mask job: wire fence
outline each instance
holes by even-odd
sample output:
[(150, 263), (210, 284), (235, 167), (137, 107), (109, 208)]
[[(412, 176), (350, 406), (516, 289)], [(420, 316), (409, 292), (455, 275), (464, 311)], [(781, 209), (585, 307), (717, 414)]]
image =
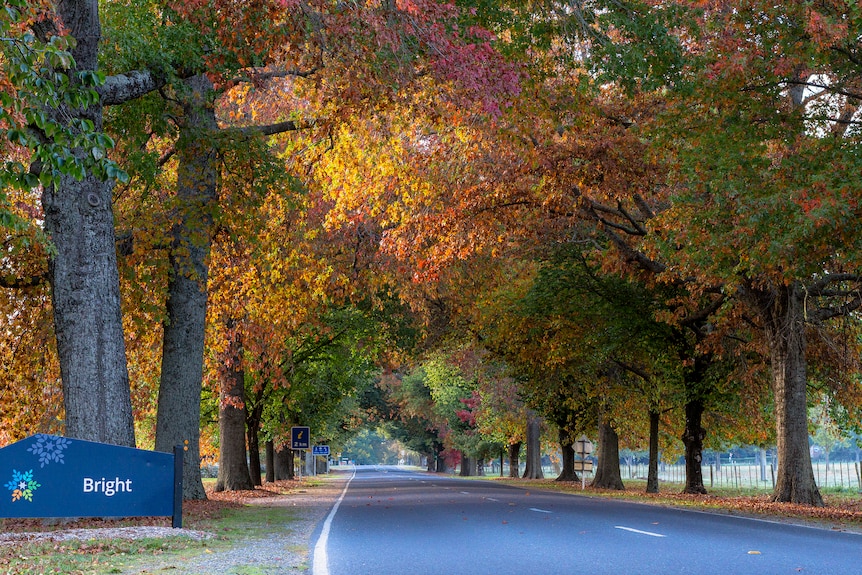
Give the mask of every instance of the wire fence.
[[(771, 491), (775, 486), (776, 470), (773, 461), (763, 465), (757, 462), (741, 460), (720, 465), (706, 464), (702, 466), (704, 486), (708, 488), (716, 488)], [(845, 489), (862, 491), (862, 480), (859, 462), (845, 460), (829, 462), (817, 462), (812, 465), (818, 488)], [(659, 465), (658, 477), (660, 482), (685, 484), (685, 464), (663, 464)], [(620, 467), (622, 480), (646, 480), (648, 475), (648, 463), (629, 463), (623, 460)], [(546, 477), (553, 477), (560, 472), (559, 466), (545, 464), (542, 469)], [(500, 473), (499, 465), (494, 461), (484, 467), (484, 473), (496, 475)], [(503, 468), (503, 474), (508, 475), (509, 467), (507, 462)], [(523, 462), (519, 470), (519, 475), (523, 474), (524, 468)], [(586, 477), (591, 478), (594, 472), (587, 472)]]
[[(742, 461), (719, 465), (711, 464), (702, 466), (703, 481), (706, 487), (772, 490), (775, 485), (776, 470), (773, 463), (764, 465)], [(862, 490), (862, 479), (860, 479), (860, 463), (852, 461), (835, 461), (830, 463), (818, 462), (813, 464), (815, 480), (819, 488), (853, 489)], [(660, 464), (659, 469), (659, 481), (678, 483), (685, 483), (685, 464)], [(648, 468), (647, 464), (631, 464), (622, 463), (621, 468), (622, 479), (647, 479)]]

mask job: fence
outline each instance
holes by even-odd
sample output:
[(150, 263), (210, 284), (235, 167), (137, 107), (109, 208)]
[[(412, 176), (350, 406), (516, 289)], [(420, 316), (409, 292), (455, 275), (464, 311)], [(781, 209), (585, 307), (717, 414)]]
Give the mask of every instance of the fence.
[[(702, 466), (704, 484), (707, 488), (752, 489), (773, 490), (775, 483), (775, 469), (773, 461), (763, 466), (758, 463), (743, 460), (725, 463), (720, 466), (709, 464)], [(862, 491), (862, 479), (860, 479), (860, 463), (852, 461), (833, 461), (828, 464), (819, 462), (813, 464), (815, 480), (819, 488), (849, 489)], [(685, 464), (667, 464), (661, 463), (658, 474), (660, 482), (685, 484)], [(629, 463), (621, 461), (621, 475), (623, 480), (647, 480), (648, 465), (644, 463)], [(484, 467), (484, 474), (499, 475), (500, 470), (498, 462), (491, 461)], [(545, 477), (554, 478), (560, 471), (559, 466), (543, 465)], [(502, 470), (508, 476), (509, 467), (507, 462)], [(524, 467), (522, 462), (519, 475), (523, 473)], [(593, 473), (586, 473), (588, 479)]]
[[(744, 489), (758, 489), (771, 490), (775, 483), (775, 469), (773, 464), (762, 466), (756, 463), (734, 462), (717, 466), (713, 464), (702, 466), (703, 480), (706, 487), (714, 487)], [(821, 462), (813, 464), (815, 480), (819, 488), (837, 488), (862, 490), (862, 479), (860, 479), (860, 464), (853, 461), (835, 461), (828, 464)], [(660, 464), (658, 473), (660, 482), (685, 483), (685, 464)], [(624, 461), (621, 465), (621, 472), (623, 479), (647, 479), (648, 464), (626, 464)]]

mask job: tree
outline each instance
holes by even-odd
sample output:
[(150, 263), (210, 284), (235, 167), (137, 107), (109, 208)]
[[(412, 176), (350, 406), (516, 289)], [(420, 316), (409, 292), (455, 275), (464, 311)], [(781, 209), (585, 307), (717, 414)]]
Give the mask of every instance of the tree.
[(620, 490), (624, 490), (625, 488), (621, 478), (619, 452), (619, 438), (610, 420), (602, 416), (599, 426), (598, 465), (591, 486), (597, 488)]
[[(66, 432), (71, 437), (130, 446), (135, 446), (134, 430), (121, 317), (111, 192), (114, 178), (126, 176), (113, 163), (93, 162), (89, 158), (103, 159), (111, 141), (102, 134), (103, 106), (128, 100), (154, 88), (152, 78), (145, 74), (132, 73), (103, 79), (98, 72), (98, 50), (101, 37), (98, 4), (95, 0), (71, 0), (58, 3), (54, 11), (33, 26), (41, 38), (56, 45), (59, 30), (75, 39), (69, 51), (71, 59), (57, 62), (68, 71), (72, 91), (65, 103), (49, 101), (46, 116), (51, 118), (50, 124), (34, 122), (34, 130), (47, 149), (68, 142), (69, 156), (37, 154), (32, 158), (31, 171), (41, 179), (45, 234), (53, 245), (49, 269), (57, 349), (63, 383)], [(68, 159), (70, 168), (56, 170), (57, 163)], [(74, 95), (77, 88), (84, 88), (85, 98)], [(48, 126), (63, 126), (59, 132)]]
[[(673, 181), (673, 208), (663, 213), (654, 224), (657, 250), (683, 277), (692, 272), (702, 285), (722, 285), (723, 292), (734, 296), (755, 318), (770, 361), (779, 463), (774, 500), (819, 505), (823, 502), (814, 482), (808, 449), (807, 412), (808, 333), (830, 319), (858, 309), (859, 258), (853, 242), (859, 237), (858, 204), (846, 195), (857, 183), (845, 179), (847, 167), (854, 165), (855, 136), (846, 129), (856, 113), (854, 81), (856, 66), (852, 57), (857, 41), (858, 18), (837, 4), (780, 6), (756, 2), (739, 11), (709, 10), (693, 13), (688, 30), (696, 34), (697, 54), (689, 54), (674, 86), (680, 88), (666, 118), (668, 130), (660, 141), (675, 153), (680, 168)], [(709, 129), (688, 117), (671, 119), (680, 106), (712, 113)], [(833, 17), (846, 23), (828, 33), (822, 24)]]
[[(207, 255), (211, 248), (214, 218), (219, 207), (215, 176), (219, 173), (218, 158), (232, 138), (262, 138), (298, 128), (301, 124), (284, 116), (295, 116), (298, 108), (313, 109), (318, 137), (328, 138), (339, 124), (356, 112), (363, 113), (392, 94), (393, 86), (406, 87), (417, 75), (413, 65), (404, 65), (404, 55), (426, 58), (435, 77), (450, 78), (449, 66), (472, 61), (477, 65), (460, 70), (465, 81), (476, 81), (474, 93), (484, 92), (483, 101), (489, 103), (487, 82), (481, 78), (493, 53), (476, 49), (475, 36), (485, 34), (476, 28), (465, 31), (440, 25), (458, 18), (458, 10), (429, 3), (414, 4), (409, 12), (393, 6), (348, 10), (322, 2), (305, 8), (273, 2), (253, 2), (238, 10), (234, 3), (214, 1), (206, 5), (180, 4), (154, 7), (176, 29), (184, 32), (185, 49), (176, 49), (186, 59), (162, 63), (173, 76), (171, 95), (181, 104), (182, 112), (177, 144), (179, 201), (173, 236), (172, 271), (168, 286), (168, 314), (166, 318), (160, 422), (157, 426), (157, 446), (164, 448), (180, 440), (196, 443), (198, 361), (186, 362), (186, 343), (203, 350), (203, 312), (207, 304)], [(234, 27), (224, 27), (219, 18), (232, 18), (261, 30), (255, 37), (233, 34)], [(276, 96), (270, 102), (243, 95), (244, 88), (255, 83)], [(219, 126), (215, 106), (219, 97), (237, 95), (247, 103), (225, 103)], [(186, 497), (201, 497), (200, 483), (190, 467)], [(262, 127), (257, 116), (274, 120)], [(288, 158), (300, 167), (304, 158)], [(240, 127), (232, 130), (222, 128), (240, 123)], [(276, 20), (284, 25), (263, 26)], [(286, 51), (287, 44), (300, 49)]]
[(225, 334), (227, 339), (225, 349), (221, 357), (219, 407), (219, 435), (220, 439), (219, 468), (215, 491), (249, 490), (253, 488), (247, 460), (245, 427), (246, 419), (245, 396), (245, 373), (241, 332), (235, 319), (229, 318), (226, 322)]
[(528, 415), (526, 423), (526, 464), (524, 473), (522, 477), (529, 479), (542, 479), (544, 476), (542, 468), (541, 435), (541, 418), (531, 411)]

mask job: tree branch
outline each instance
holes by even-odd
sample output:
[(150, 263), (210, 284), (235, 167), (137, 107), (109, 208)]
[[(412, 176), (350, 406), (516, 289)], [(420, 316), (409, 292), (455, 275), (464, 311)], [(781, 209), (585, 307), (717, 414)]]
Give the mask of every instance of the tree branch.
[(857, 282), (862, 281), (862, 277), (860, 274), (852, 273), (834, 273), (825, 275), (806, 288), (807, 295), (818, 297), (823, 295), (827, 287), (836, 283), (847, 282)]
[(297, 122), (291, 120), (262, 126), (249, 126), (238, 128), (238, 132), (244, 136), (262, 135), (267, 136), (310, 128), (314, 126), (316, 122), (313, 120), (306, 122)]
[(158, 89), (166, 84), (165, 79), (154, 74), (148, 70), (139, 70), (107, 77), (103, 85), (98, 87), (97, 91), (101, 97), (103, 105), (109, 106), (122, 104), (140, 97)]

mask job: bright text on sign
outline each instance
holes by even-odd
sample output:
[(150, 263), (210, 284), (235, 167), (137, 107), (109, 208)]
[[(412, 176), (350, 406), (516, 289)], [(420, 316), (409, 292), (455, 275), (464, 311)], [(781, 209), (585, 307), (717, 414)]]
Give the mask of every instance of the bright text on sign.
[(123, 480), (118, 477), (112, 480), (106, 480), (104, 477), (99, 480), (93, 478), (85, 477), (83, 481), (83, 493), (101, 493), (106, 496), (110, 497), (117, 493), (132, 492), (132, 479)]

